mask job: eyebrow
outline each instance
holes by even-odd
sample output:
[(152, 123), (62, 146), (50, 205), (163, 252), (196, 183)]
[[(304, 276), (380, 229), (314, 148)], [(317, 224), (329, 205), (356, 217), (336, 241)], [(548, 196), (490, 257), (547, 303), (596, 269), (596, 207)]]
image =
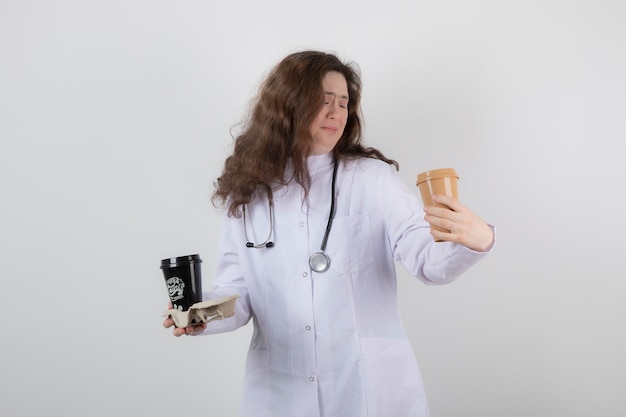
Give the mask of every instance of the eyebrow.
[(335, 97), (339, 97), (340, 99), (344, 99), (349, 100), (349, 96), (345, 95), (338, 96), (336, 93), (332, 92), (324, 92), (325, 95), (330, 95)]

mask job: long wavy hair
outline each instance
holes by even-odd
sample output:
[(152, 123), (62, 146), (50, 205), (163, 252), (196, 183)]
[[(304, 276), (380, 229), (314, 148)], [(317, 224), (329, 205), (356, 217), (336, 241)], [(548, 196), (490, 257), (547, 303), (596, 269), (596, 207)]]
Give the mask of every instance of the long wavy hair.
[[(310, 177), (305, 160), (312, 150), (313, 142), (310, 132), (310, 125), (324, 105), (323, 77), (330, 71), (342, 73), (347, 82), (349, 98), (348, 105), (348, 117), (343, 134), (333, 150), (333, 156), (338, 159), (364, 157), (379, 159), (399, 168), (398, 163), (385, 157), (378, 149), (362, 146), (361, 83), (359, 71), (355, 64), (342, 62), (336, 55), (317, 51), (303, 51), (288, 55), (272, 70), (260, 87), (242, 131), (234, 140), (234, 151), (226, 158), (223, 170), (215, 185), (212, 201), (214, 205), (228, 205), (228, 216), (240, 217), (242, 206), (252, 201), (259, 190), (265, 191), (267, 187), (279, 188), (294, 180), (304, 188), (306, 197), (310, 183)], [(285, 178), (288, 162), (291, 166), (289, 178)]]

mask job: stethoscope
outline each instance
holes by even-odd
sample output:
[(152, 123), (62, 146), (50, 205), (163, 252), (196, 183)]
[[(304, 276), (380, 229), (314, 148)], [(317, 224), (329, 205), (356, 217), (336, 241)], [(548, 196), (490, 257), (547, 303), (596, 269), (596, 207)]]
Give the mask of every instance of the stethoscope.
[[(328, 270), (331, 262), (325, 251), (335, 212), (335, 204), (336, 200), (335, 193), (335, 188), (338, 164), (335, 158), (333, 170), (331, 192), (331, 204), (330, 211), (325, 231), (320, 250), (311, 255), (309, 259), (309, 266), (314, 272), (322, 273)], [(246, 210), (244, 204), (243, 209), (244, 233), (246, 240), (246, 247), (251, 248), (272, 248), (274, 244), (271, 239), (273, 231), (273, 221), (274, 213), (273, 194), (270, 186), (266, 185), (268, 197), (270, 229), (268, 236), (263, 243), (256, 244), (250, 241), (247, 234), (246, 221)]]

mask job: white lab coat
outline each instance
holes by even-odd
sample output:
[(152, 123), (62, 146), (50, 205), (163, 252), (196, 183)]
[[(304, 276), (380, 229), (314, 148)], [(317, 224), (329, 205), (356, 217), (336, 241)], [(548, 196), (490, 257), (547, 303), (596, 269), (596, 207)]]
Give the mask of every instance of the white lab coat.
[[(240, 294), (234, 317), (209, 324), (205, 334), (235, 330), (253, 318), (254, 331), (247, 357), (241, 417), (390, 417), (428, 417), (429, 410), (419, 370), (400, 318), (397, 304), (395, 259), (411, 274), (429, 285), (450, 283), (485, 255), (450, 242), (434, 243), (419, 200), (401, 181), (393, 167), (379, 160), (364, 158), (340, 163), (336, 184), (336, 213), (325, 251), (331, 259), (330, 269), (323, 273), (313, 273), (308, 264), (309, 255), (319, 250), (327, 222), (331, 201), (332, 157), (326, 154), (307, 158), (312, 181), (307, 201), (302, 188), (294, 182), (274, 193), (275, 217), (272, 239), (274, 248), (247, 248), (242, 218), (223, 218), (217, 270), (212, 289), (204, 299)], [(263, 195), (249, 205), (246, 212), (248, 236), (253, 243), (265, 242), (270, 228), (268, 200)]]

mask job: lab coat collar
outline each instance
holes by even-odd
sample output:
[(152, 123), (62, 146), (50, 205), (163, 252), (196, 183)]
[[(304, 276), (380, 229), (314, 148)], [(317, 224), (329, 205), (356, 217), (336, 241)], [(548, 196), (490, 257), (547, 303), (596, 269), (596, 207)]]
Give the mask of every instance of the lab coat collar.
[(310, 175), (314, 175), (321, 170), (333, 164), (333, 159), (332, 152), (318, 155), (311, 155), (306, 158), (307, 165)]

